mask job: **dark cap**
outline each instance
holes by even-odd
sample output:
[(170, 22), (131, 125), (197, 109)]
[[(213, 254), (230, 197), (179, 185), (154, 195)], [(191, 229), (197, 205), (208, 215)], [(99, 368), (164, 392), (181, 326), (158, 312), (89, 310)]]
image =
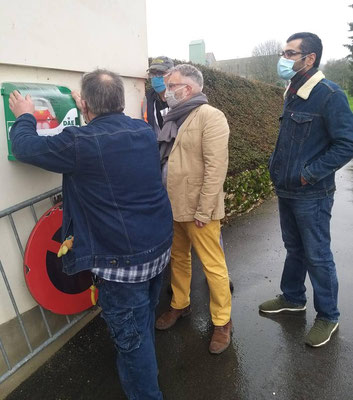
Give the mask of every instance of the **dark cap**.
[(152, 71), (157, 71), (164, 72), (174, 67), (174, 65), (173, 61), (169, 58), (164, 56), (162, 56), (152, 59), (151, 65), (147, 71), (151, 72)]

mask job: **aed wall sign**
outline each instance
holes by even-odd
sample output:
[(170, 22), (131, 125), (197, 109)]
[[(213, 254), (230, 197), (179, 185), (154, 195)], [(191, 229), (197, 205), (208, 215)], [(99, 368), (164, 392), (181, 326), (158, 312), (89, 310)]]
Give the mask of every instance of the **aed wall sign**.
[(9, 94), (17, 89), (23, 97), (30, 94), (35, 106), (34, 116), (37, 121), (37, 131), (39, 135), (53, 136), (59, 133), (67, 126), (80, 126), (79, 112), (71, 95), (71, 90), (67, 87), (48, 84), (22, 83), (10, 82), (3, 82), (1, 89), (1, 95), (3, 96), (5, 116), (8, 148), (8, 160), (15, 160), (11, 150), (11, 142), (9, 138), (10, 130), (16, 119), (9, 107)]

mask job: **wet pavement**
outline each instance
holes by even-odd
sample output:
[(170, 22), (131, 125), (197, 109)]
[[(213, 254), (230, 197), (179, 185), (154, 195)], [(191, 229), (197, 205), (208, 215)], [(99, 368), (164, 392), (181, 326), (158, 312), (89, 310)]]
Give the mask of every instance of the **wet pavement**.
[[(234, 328), (231, 346), (223, 354), (216, 356), (208, 353), (208, 346), (212, 331), (208, 308), (208, 288), (198, 260), (194, 258), (194, 269), (192, 285), (192, 315), (179, 321), (170, 331), (156, 333), (156, 343), (160, 374), (160, 385), (166, 400), (265, 400), (269, 399), (292, 400), (353, 400), (353, 265), (353, 163), (336, 173), (338, 190), (333, 211), (332, 232), (333, 249), (340, 283), (339, 304), (341, 314), (339, 330), (327, 345), (321, 348), (313, 349), (304, 345), (303, 337), (310, 328), (315, 317), (311, 284), (307, 282), (307, 312), (295, 315), (278, 315), (270, 318), (259, 314), (257, 305), (279, 293), (279, 284), (285, 252), (281, 240), (278, 217), (277, 201), (274, 197), (252, 212), (237, 218), (223, 230), (226, 255), (231, 277), (234, 283), (232, 318)], [(88, 400), (92, 399), (113, 400), (125, 399), (115, 373), (115, 353), (102, 318), (97, 317), (64, 346), (56, 355), (10, 395), (6, 400)], [(169, 295), (166, 289), (169, 277), (167, 273), (157, 315), (169, 307)]]

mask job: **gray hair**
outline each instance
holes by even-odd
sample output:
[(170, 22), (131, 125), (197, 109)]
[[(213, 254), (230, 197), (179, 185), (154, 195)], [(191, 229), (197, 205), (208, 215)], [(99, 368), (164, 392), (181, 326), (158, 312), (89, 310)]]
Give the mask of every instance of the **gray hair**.
[(81, 89), (81, 93), (82, 99), (86, 101), (88, 109), (94, 114), (97, 115), (114, 112), (122, 112), (125, 106), (124, 87), (122, 80), (118, 74), (104, 69), (98, 69), (92, 72), (84, 74), (82, 78)]
[(182, 76), (190, 78), (193, 82), (195, 82), (201, 89), (202, 90), (204, 82), (202, 72), (192, 65), (188, 64), (180, 64), (176, 66), (170, 71), (171, 75), (174, 72), (178, 71)]

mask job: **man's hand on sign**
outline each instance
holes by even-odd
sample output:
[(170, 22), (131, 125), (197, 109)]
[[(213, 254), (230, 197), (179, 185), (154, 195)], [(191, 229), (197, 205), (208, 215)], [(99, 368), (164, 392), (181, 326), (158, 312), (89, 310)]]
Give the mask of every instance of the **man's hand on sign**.
[(81, 97), (80, 93), (76, 91), (72, 91), (71, 94), (72, 97), (76, 103), (77, 108), (82, 112), (82, 106)]
[(72, 91), (71, 94), (72, 98), (75, 100), (77, 108), (79, 109), (83, 116), (83, 118), (85, 123), (89, 123), (92, 118), (92, 116), (89, 116), (86, 100), (82, 100), (82, 98), (79, 92), (75, 91)]
[(28, 113), (33, 114), (35, 110), (35, 107), (30, 95), (28, 93), (25, 98), (16, 90), (10, 94), (9, 101), (9, 106), (12, 112), (15, 116), (17, 118), (22, 115), (26, 113)]

